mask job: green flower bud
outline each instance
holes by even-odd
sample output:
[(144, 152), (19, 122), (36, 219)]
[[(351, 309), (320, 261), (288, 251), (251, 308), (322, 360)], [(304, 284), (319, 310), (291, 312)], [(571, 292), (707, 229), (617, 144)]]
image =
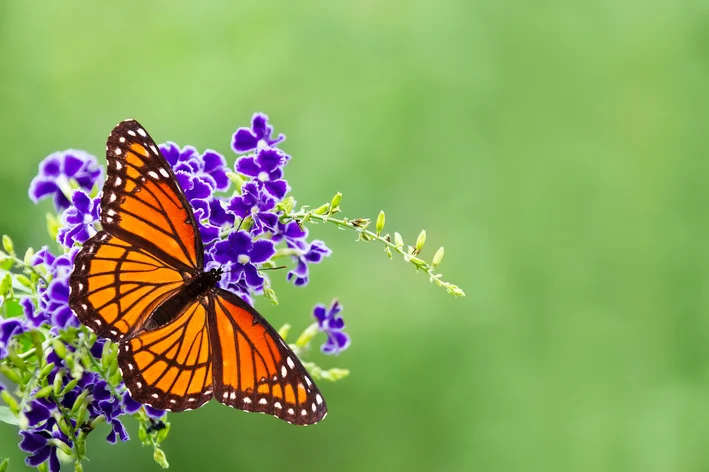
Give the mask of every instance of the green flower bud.
[(416, 254), (417, 254), (423, 249), (426, 239), (426, 231), (422, 230), (418, 237), (416, 242), (415, 245)]
[(342, 194), (339, 192), (334, 195), (334, 196), (331, 201), (330, 206), (330, 214), (335, 213), (339, 211), (339, 206), (342, 198)]
[(299, 348), (305, 348), (314, 337), (319, 331), (318, 323), (313, 323), (305, 329), (301, 335), (298, 338), (295, 344)]
[(278, 331), (278, 333), (284, 341), (286, 340), (291, 328), (291, 324), (285, 323)]
[(23, 274), (17, 274), (16, 277), (17, 281), (22, 285), (27, 288), (31, 290), (33, 289), (33, 285), (29, 278)]
[(12, 279), (10, 274), (6, 273), (2, 280), (0, 282), (0, 296), (5, 297), (7, 297), (11, 290), (12, 286)]
[(243, 186), (246, 181), (241, 175), (231, 172), (226, 172), (228, 179), (235, 185), (237, 193), (241, 194), (241, 190)]
[(55, 339), (51, 341), (51, 342), (53, 349), (57, 356), (61, 358), (61, 359), (65, 359), (67, 354), (67, 352), (65, 344), (61, 341), (57, 339)]
[(5, 458), (0, 464), (0, 472), (5, 472), (8, 470), (9, 462), (9, 458)]
[(170, 429), (170, 424), (169, 422), (165, 422), (165, 427), (157, 432), (157, 436), (156, 441), (160, 445), (167, 437), (169, 433)]
[(333, 369), (326, 370), (321, 372), (321, 378), (332, 381), (337, 381), (347, 377), (351, 372), (347, 369), (331, 368)]
[(377, 236), (379, 236), (384, 228), (385, 224), (385, 214), (382, 209), (379, 214), (376, 221), (376, 232)]
[(330, 205), (331, 204), (328, 203), (324, 204), (314, 210), (313, 209), (313, 213), (318, 215), (322, 215), (328, 212)]
[(263, 291), (266, 298), (266, 299), (270, 301), (274, 306), (278, 306), (278, 299), (275, 292), (271, 287), (265, 286), (264, 287)]
[(55, 365), (54, 363), (49, 363), (41, 369), (38, 375), (39, 380), (41, 380), (48, 376), (50, 372), (51, 372)]
[(385, 251), (389, 259), (392, 259), (393, 257), (392, 253), (389, 247), (385, 247)]
[(59, 371), (55, 376), (53, 383), (53, 392), (55, 396), (59, 396), (61, 392), (62, 388), (63, 375), (63, 371)]
[(154, 453), (153, 457), (155, 462), (162, 468), (165, 469), (169, 468), (169, 464), (167, 461), (165, 454), (160, 448), (156, 447), (154, 449)]
[(146, 445), (150, 443), (148, 437), (146, 429), (143, 423), (139, 423), (138, 436), (141, 443), (146, 444)]
[(4, 364), (0, 364), (0, 373), (12, 382), (18, 385), (22, 383), (21, 377), (19, 373), (13, 369)]
[(292, 212), (295, 203), (295, 199), (291, 196), (288, 196), (283, 200), (276, 205), (276, 210), (281, 210), (288, 214)]
[(47, 386), (42, 388), (38, 390), (35, 394), (35, 398), (44, 398), (51, 395), (53, 392), (53, 386)]
[(2, 390), (0, 393), (0, 397), (9, 408), (15, 415), (19, 414), (19, 405), (13, 396), (6, 390)]
[(81, 461), (77, 460), (76, 459), (74, 466), (74, 468), (75, 472), (83, 472), (83, 467)]
[(76, 378), (72, 380), (63, 388), (63, 389), (60, 395), (61, 396), (63, 396), (76, 387), (80, 379)]
[(14, 256), (15, 255), (14, 250), (14, 245), (11, 239), (8, 235), (3, 235), (2, 238), (2, 243), (3, 247), (7, 253)]
[(28, 248), (24, 256), (23, 261), (26, 265), (30, 266), (31, 264), (32, 259), (34, 255), (34, 251), (31, 247), (29, 248)]
[(47, 212), (46, 216), (47, 230), (49, 234), (51, 240), (56, 240), (58, 232), (61, 227), (61, 224), (59, 220), (56, 215)]
[(395, 232), (394, 235), (394, 243), (397, 248), (402, 248), (404, 245), (403, 239), (401, 235), (397, 232)]
[(444, 248), (440, 247), (435, 254), (433, 258), (431, 266), (434, 268), (438, 266), (441, 262), (443, 258), (444, 254)]
[(446, 287), (448, 293), (454, 296), (459, 297), (465, 296), (465, 294), (462, 289), (461, 289), (455, 285), (451, 284)]

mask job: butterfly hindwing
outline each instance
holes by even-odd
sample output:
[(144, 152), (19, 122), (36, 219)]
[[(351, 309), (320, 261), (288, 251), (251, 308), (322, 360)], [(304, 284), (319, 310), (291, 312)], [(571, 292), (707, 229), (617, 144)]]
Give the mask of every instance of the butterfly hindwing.
[(214, 358), (214, 396), (220, 402), (245, 411), (255, 411), (270, 414), (294, 424), (304, 425), (313, 424), (323, 419), (327, 413), (326, 405), (318, 389), (297, 357), (268, 322), (249, 305), (232, 293), (216, 288), (212, 297), (213, 319), (210, 329)]
[(145, 330), (120, 345), (118, 359), (124, 381), (133, 399), (156, 408), (177, 411), (197, 408), (212, 399), (212, 352), (209, 335), (207, 328), (208, 308), (202, 300), (195, 299), (185, 307), (175, 319), (165, 325), (149, 331)]
[(116, 126), (107, 140), (107, 176), (101, 203), (101, 225), (108, 231), (147, 250), (176, 267), (194, 273), (203, 267), (203, 246), (192, 210), (183, 193), (169, 164), (161, 154), (157, 146), (141, 125), (133, 120), (127, 120)]
[(180, 273), (143, 249), (137, 248), (124, 240), (101, 231), (85, 243), (75, 259), (73, 272), (70, 279), (70, 289), (69, 304), (81, 322), (90, 328), (98, 335), (115, 341), (119, 341), (137, 331), (156, 307), (178, 291), (184, 283)]

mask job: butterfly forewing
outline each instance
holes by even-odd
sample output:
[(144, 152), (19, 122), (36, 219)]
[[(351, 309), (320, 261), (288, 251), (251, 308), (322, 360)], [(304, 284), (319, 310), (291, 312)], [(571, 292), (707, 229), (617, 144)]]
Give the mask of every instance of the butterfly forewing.
[(178, 291), (184, 282), (179, 272), (148, 252), (105, 232), (101, 231), (85, 243), (75, 259), (74, 270), (70, 279), (70, 291), (69, 304), (81, 322), (93, 330), (97, 335), (118, 341), (138, 330), (156, 307)]
[(169, 165), (152, 139), (136, 121), (128, 120), (119, 124), (108, 137), (107, 146), (108, 173), (101, 202), (101, 225), (108, 231), (149, 251), (183, 270), (194, 272), (201, 269), (203, 264), (203, 247), (192, 211)]

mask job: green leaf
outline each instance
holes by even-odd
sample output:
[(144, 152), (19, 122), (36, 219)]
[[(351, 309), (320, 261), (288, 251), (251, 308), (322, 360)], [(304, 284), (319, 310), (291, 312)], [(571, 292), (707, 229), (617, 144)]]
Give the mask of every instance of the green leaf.
[(7, 406), (0, 406), (0, 421), (12, 425), (18, 425), (18, 419)]

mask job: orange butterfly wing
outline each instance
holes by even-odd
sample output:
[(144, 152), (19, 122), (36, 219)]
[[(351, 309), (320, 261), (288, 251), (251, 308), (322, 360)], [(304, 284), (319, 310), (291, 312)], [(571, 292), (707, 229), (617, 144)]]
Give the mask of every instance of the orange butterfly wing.
[(69, 300), (70, 305), (80, 321), (98, 335), (116, 341), (133, 334), (142, 326), (154, 309), (178, 291), (184, 284), (182, 275), (174, 268), (169, 266), (146, 251), (108, 233), (102, 230), (83, 245), (82, 249), (76, 257), (70, 283), (71, 290)]
[(107, 175), (101, 202), (101, 223), (104, 229), (86, 242), (77, 256), (71, 278), (69, 304), (81, 322), (103, 337), (116, 341), (132, 335), (141, 328), (155, 308), (176, 293), (186, 280), (197, 275), (203, 266), (203, 250), (193, 213), (169, 166), (148, 134), (136, 121), (128, 120), (116, 126), (107, 140)]
[(210, 329), (214, 355), (214, 396), (220, 402), (239, 409), (271, 414), (290, 423), (301, 425), (313, 424), (323, 419), (327, 413), (326, 405), (320, 392), (297, 357), (273, 328), (258, 312), (234, 294), (217, 288), (212, 299), (213, 317)]
[(118, 359), (124, 382), (133, 399), (156, 408), (180, 411), (197, 408), (212, 399), (213, 370), (212, 352), (208, 328), (208, 307), (198, 300), (194, 300), (170, 323), (151, 331), (145, 330), (120, 345)]

